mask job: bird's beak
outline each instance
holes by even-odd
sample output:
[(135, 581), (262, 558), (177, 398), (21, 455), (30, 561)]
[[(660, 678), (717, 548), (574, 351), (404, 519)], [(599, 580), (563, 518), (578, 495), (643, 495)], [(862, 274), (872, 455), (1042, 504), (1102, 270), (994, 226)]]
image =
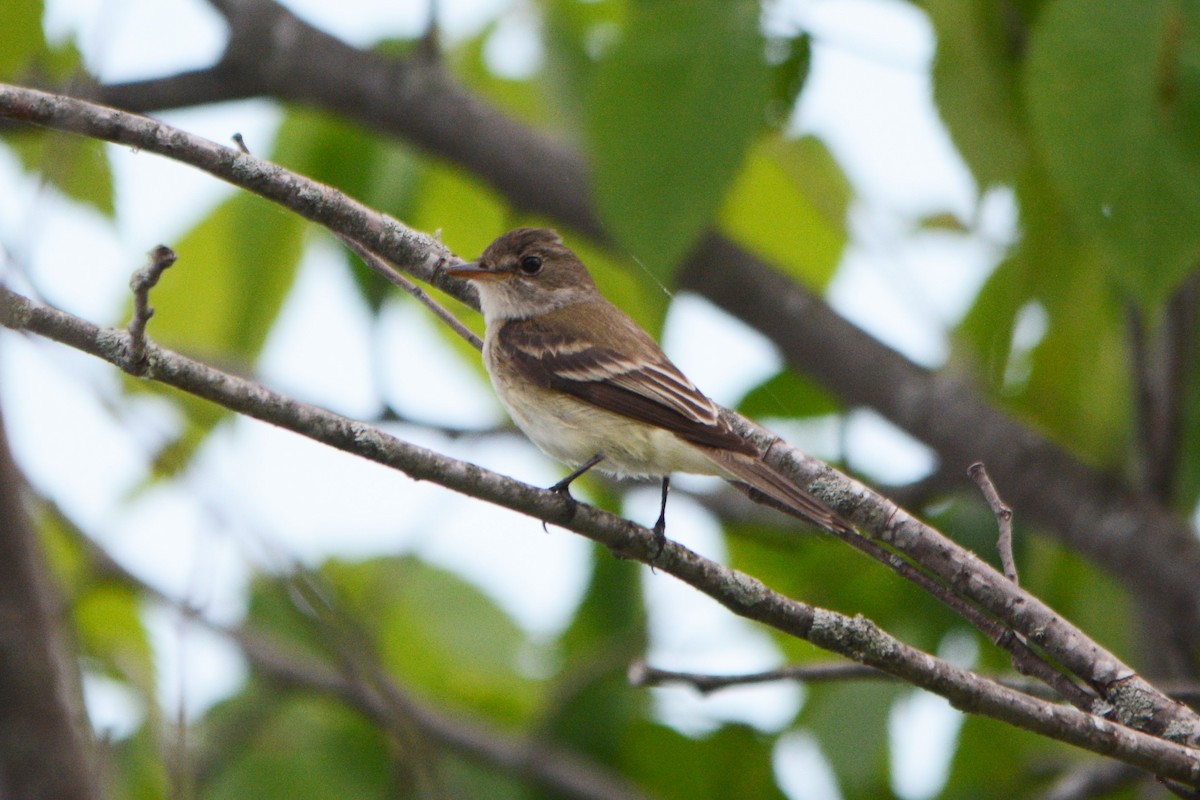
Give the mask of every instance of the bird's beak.
[(446, 274), (470, 280), (495, 280), (501, 278), (506, 277), (506, 274), (487, 269), (481, 266), (478, 261), (472, 261), (446, 267), (443, 270)]

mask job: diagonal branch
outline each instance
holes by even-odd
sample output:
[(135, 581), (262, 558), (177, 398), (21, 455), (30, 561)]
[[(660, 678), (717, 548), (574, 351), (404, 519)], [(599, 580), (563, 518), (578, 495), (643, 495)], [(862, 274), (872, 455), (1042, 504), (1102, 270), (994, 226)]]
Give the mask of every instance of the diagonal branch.
[[(714, 232), (697, 247), (680, 272), (680, 283), (766, 334), (780, 348), (791, 367), (815, 377), (850, 404), (871, 407), (936, 450), (943, 464), (957, 474), (978, 459), (987, 462), (1013, 504), (1031, 519), (1114, 574), (1154, 607), (1194, 649), (1200, 645), (1200, 596), (1193, 576), (1200, 573), (1200, 545), (1189, 526), (1160, 503), (1137, 498), (1041, 435), (990, 406), (967, 386), (920, 367), (841, 317), (811, 292), (778, 274), (753, 254)], [(496, 188), (515, 208), (549, 216), (601, 241), (606, 233), (589, 201), (587, 169), (581, 156), (561, 142), (515, 121), (469, 92), (427, 56), (398, 59), (356, 49), (311, 26), (272, 0), (210, 0), (230, 24), (231, 38), (219, 64), (207, 70), (134, 83), (92, 87), (87, 95), (132, 110), (148, 111), (251, 96), (270, 96), (335, 111), (385, 134), (397, 136), (461, 166)]]
[[(404, 442), (370, 426), (297, 401), (245, 379), (230, 375), (149, 343), (146, 348), (147, 377), (211, 401), (229, 409), (398, 470), (417, 480), (429, 480), (448, 488), (567, 528), (602, 544), (615, 553), (649, 563), (715, 599), (731, 611), (941, 695), (961, 710), (984, 715), (1120, 760), (1177, 781), (1200, 786), (1200, 752), (1067, 706), (1054, 705), (1008, 688), (904, 644), (860, 616), (853, 618), (787, 598), (750, 576), (704, 558), (673, 541), (660, 550), (653, 531), (583, 503), (573, 509), (559, 494), (526, 485), (479, 467)], [(0, 287), (0, 325), (43, 335), (122, 367), (128, 362), (131, 343), (128, 331), (98, 326)], [(1187, 727), (1186, 719), (1176, 717), (1176, 724)]]
[[(731, 413), (730, 422), (757, 445), (770, 463), (884, 545), (899, 552), (1034, 643), (1097, 691), (1118, 720), (1137, 729), (1190, 742), (1200, 739), (1200, 717), (1158, 691), (1130, 668), (1034, 597), (1013, 584), (981, 560), (880, 495), (787, 444), (747, 420)], [(155, 121), (75, 100), (0, 84), (0, 114), (134, 146), (188, 163), (270, 199), (359, 242), (415, 276), (430, 281), (470, 303), (476, 299), (465, 286), (437, 269), (450, 254), (440, 243), (350, 199), (335, 190), (232, 148), (221, 146)], [(1, 310), (9, 327), (29, 327), (28, 313), (65, 336), (76, 329), (71, 325), (56, 329), (55, 311), (6, 292), (13, 308)], [(129, 352), (109, 347), (108, 357), (128, 369)], [(98, 355), (85, 341), (63, 340)], [(183, 384), (191, 392), (219, 401), (191, 384)], [(471, 481), (449, 486), (463, 492)], [(157, 378), (168, 383), (178, 379), (158, 373)], [(562, 512), (567, 511), (561, 497), (554, 495)]]

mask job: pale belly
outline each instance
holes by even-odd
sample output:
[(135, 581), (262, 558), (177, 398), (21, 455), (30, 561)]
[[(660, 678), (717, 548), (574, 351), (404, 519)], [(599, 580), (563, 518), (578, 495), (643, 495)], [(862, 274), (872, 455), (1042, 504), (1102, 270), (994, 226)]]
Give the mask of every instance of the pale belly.
[(491, 370), (492, 380), (498, 396), (515, 423), (544, 453), (573, 467), (580, 465), (597, 455), (605, 456), (595, 469), (622, 477), (657, 477), (679, 472), (723, 476), (725, 472), (701, 452), (671, 433), (598, 408), (570, 396), (526, 384), (514, 387)]

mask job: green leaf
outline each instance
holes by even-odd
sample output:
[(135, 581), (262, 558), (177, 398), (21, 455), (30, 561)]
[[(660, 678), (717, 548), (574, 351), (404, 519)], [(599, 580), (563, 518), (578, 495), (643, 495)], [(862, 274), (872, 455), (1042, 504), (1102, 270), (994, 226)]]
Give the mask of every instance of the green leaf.
[[(155, 313), (148, 332), (159, 343), (197, 357), (247, 372), (257, 357), (293, 283), (304, 246), (307, 221), (260, 198), (239, 192), (221, 204), (177, 244), (178, 261), (163, 277), (150, 296)], [(153, 382), (128, 379), (124, 384), (133, 391), (145, 391), (169, 397), (184, 414), (184, 430), (155, 454), (151, 480), (171, 476), (186, 468), (213, 428), (229, 413), (211, 403)]]
[(642, 723), (629, 729), (621, 759), (627, 771), (653, 794), (666, 800), (725, 800), (733, 798), (752, 798), (756, 800), (783, 800), (785, 796), (777, 785), (772, 765), (774, 739), (743, 725), (727, 725), (703, 739), (691, 739), (665, 726)]
[(162, 730), (151, 724), (144, 724), (130, 737), (122, 741), (112, 744), (111, 764), (115, 767), (115, 786), (110, 789), (110, 796), (123, 798), (123, 800), (161, 800), (172, 795), (172, 776), (160, 750)]
[(769, 138), (753, 149), (720, 211), (720, 228), (723, 233), (813, 288), (822, 288), (832, 276), (841, 258), (847, 239), (845, 220), (851, 194), (849, 182), (822, 142), (813, 136), (790, 140)]
[[(1082, 234), (1045, 179), (1029, 168), (1017, 183), (1026, 227), (1019, 248), (992, 274), (960, 328), (960, 342), (968, 347), (968, 356), (1008, 407), (1089, 462), (1103, 466), (1123, 464), (1128, 452), (1131, 421), (1125, 313), (1114, 286), (1102, 278), (1106, 260), (1089, 236)], [(1022, 310), (1039, 311), (1046, 319), (1045, 333), (1032, 349), (1018, 354), (1013, 349), (1015, 322)]]
[(560, 638), (559, 648), (564, 664), (555, 679), (553, 693), (558, 701), (540, 725), (540, 729), (603, 761), (612, 763), (625, 748), (630, 727), (645, 717), (648, 698), (645, 692), (631, 687), (626, 676), (629, 663), (644, 654), (647, 643), (639, 569), (637, 565), (613, 558), (607, 550), (597, 545), (593, 547), (593, 572), (583, 599), (569, 627)]
[(770, 82), (759, 25), (760, 4), (746, 0), (643, 0), (630, 7), (620, 40), (599, 65), (589, 99), (585, 126), (593, 167), (595, 195), (601, 218), (624, 250), (635, 255), (659, 278), (665, 281), (704, 229), (710, 225), (754, 136), (765, 124)]
[(110, 583), (102, 583), (87, 590), (76, 600), (72, 609), (76, 630), (83, 654), (91, 658), (107, 675), (129, 682), (146, 698), (153, 698), (155, 687), (153, 653), (140, 617), (140, 599), (131, 588)]
[(742, 414), (757, 419), (772, 417), (812, 417), (838, 413), (841, 409), (837, 401), (823, 386), (786, 368), (750, 391), (736, 407)]
[(586, 115), (587, 99), (599, 56), (614, 42), (613, 33), (620, 31), (630, 3), (626, 0), (541, 0), (546, 64), (538, 80), (546, 85), (556, 107), (570, 124), (572, 133), (577, 134)]
[[(327, 113), (304, 108), (290, 108), (280, 127), (272, 159), (294, 171), (336, 188), (353, 198), (375, 209), (401, 220), (409, 220), (421, 194), (426, 168), (424, 160), (393, 138), (380, 135)], [(384, 300), (395, 291), (388, 282), (363, 265), (357, 256), (346, 250), (346, 257), (360, 294), (373, 311), (378, 311)]]
[(40, 173), (43, 179), (69, 197), (92, 207), (107, 217), (112, 218), (114, 214), (114, 186), (106, 146), (103, 142), (74, 135), (50, 131), (38, 131), (8, 138), (9, 143), (25, 168), (30, 171)]
[(0, 5), (0, 79), (7, 80), (18, 78), (33, 56), (46, 51), (47, 47), (42, 28), (43, 4), (40, 0), (4, 0)]
[(806, 33), (783, 39), (772, 39), (769, 43), (768, 55), (772, 57), (772, 82), (770, 96), (769, 115), (777, 126), (785, 125), (789, 121), (800, 94), (807, 79), (811, 64), (811, 37)]
[(255, 196), (239, 193), (226, 200), (177, 244), (178, 261), (164, 276), (150, 298), (156, 311), (150, 330), (152, 337), (168, 346), (220, 361), (237, 360), (248, 366), (257, 357), (291, 287), (303, 249), (307, 221)]
[(477, 257), (492, 241), (511, 227), (510, 211), (506, 202), (493, 190), (466, 172), (441, 162), (431, 164), (424, 176), (418, 198), (412, 213), (411, 225), (418, 230), (441, 231), (445, 243), (456, 253), (468, 258)]
[[(396, 764), (385, 734), (370, 721), (330, 698), (293, 695), (274, 707), (249, 740), (241, 742), (236, 753), (226, 753), (219, 772), (206, 775), (206, 785), (200, 795), (211, 800), (239, 800), (252, 797), (261, 800), (315, 800), (333, 797), (358, 798), (387, 798), (411, 796), (397, 793), (395, 774)], [(432, 770), (432, 762), (420, 764), (420, 759), (405, 759), (405, 766)]]
[(898, 684), (883, 682), (864, 682), (812, 686), (799, 720), (811, 729), (822, 745), (822, 752), (829, 760), (847, 797), (889, 797), (888, 746), (888, 719), (893, 701), (905, 690)]
[(1174, 0), (1149, 0), (1137, 4), (1119, 0), (1061, 0), (1046, 6), (1034, 30), (1024, 77), (1031, 119), (1046, 166), (1075, 221), (1104, 249), (1109, 276), (1149, 311), (1153, 311), (1193, 268), (1200, 254), (1200, 149), (1195, 133), (1200, 127), (1200, 30), (1185, 23), (1184, 5)]
[[(1008, 800), (1015, 797), (1038, 796), (1033, 789), (1044, 782), (1038, 780), (1038, 774), (1052, 776), (1070, 768), (1088, 756), (1062, 744), (983, 716), (966, 715), (946, 786), (938, 800)], [(1115, 800), (1115, 795), (1103, 794), (1104, 800)]]
[(1013, 16), (1019, 13), (1015, 8), (988, 0), (928, 0), (922, 5), (937, 31), (937, 52), (933, 67), (934, 92), (938, 110), (958, 149), (981, 186), (1012, 182), (1027, 157), (1027, 144), (1018, 89), (1020, 46), (1016, 38)]
[(453, 575), (411, 558), (381, 558), (359, 563), (329, 561), (320, 568), (316, 580), (338, 609), (328, 625), (315, 625), (297, 610), (297, 592), (288, 580), (259, 582), (252, 595), (250, 622), (257, 627), (289, 639), (315, 652), (336, 654), (345, 641), (329, 637), (338, 633), (339, 619), (351, 619), (367, 640), (361, 644), (376, 649), (381, 662), (409, 688), (511, 722), (525, 720), (540, 691), (540, 685), (517, 672), (518, 659), (528, 643), (518, 626), (477, 589)]

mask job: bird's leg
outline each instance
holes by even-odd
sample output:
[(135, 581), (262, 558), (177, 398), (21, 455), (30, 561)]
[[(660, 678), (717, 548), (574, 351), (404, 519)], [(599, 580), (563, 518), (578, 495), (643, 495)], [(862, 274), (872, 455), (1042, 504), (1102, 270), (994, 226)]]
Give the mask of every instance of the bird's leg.
[(666, 543), (665, 529), (666, 525), (665, 516), (665, 512), (669, 490), (670, 479), (669, 476), (664, 476), (662, 480), (660, 514), (653, 528), (656, 547), (656, 551), (653, 560), (657, 560), (662, 553)]
[[(564, 478), (547, 489), (561, 495), (569, 502), (569, 513), (566, 521), (570, 521), (574, 516), (577, 506), (577, 502), (570, 493), (569, 488), (571, 483), (593, 467), (600, 463), (605, 457), (601, 454), (596, 454)], [(543, 520), (543, 529), (546, 530), (546, 522)]]

